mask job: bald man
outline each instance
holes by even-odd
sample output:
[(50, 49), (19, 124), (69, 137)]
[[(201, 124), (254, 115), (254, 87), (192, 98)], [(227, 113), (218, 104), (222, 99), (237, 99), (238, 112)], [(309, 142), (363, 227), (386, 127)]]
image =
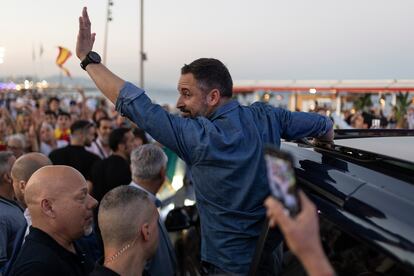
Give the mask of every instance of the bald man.
[(43, 166), (50, 165), (52, 164), (49, 158), (42, 154), (33, 152), (23, 155), (16, 160), (13, 165), (11, 169), (11, 178), (13, 185), (14, 194), (19, 204), (24, 210), (24, 217), (27, 223), (21, 227), (17, 233), (14, 242), (13, 246), (13, 250), (9, 259), (4, 267), (5, 275), (7, 275), (11, 267), (15, 261), (18, 253), (20, 249), (25, 237), (28, 235), (31, 224), (31, 219), (24, 198), (24, 192), (27, 182), (33, 173)]
[(24, 199), (24, 193), (26, 185), (28, 181), (32, 174), (42, 167), (49, 165), (52, 165), (52, 163), (48, 157), (41, 153), (33, 152), (24, 155), (18, 158), (15, 162), (11, 170), (11, 174), (15, 196), (20, 205), (25, 209), (25, 218), (29, 225), (31, 225), (30, 216), (29, 216), (26, 203)]
[(156, 251), (158, 244), (158, 212), (154, 204), (145, 192), (130, 186), (120, 186), (111, 190), (105, 195), (100, 203), (98, 218), (105, 249), (105, 256), (103, 265), (97, 264), (91, 276), (106, 275), (142, 275), (146, 261), (153, 256)]
[(73, 242), (84, 235), (92, 232), (93, 210), (98, 202), (88, 194), (85, 178), (74, 168), (67, 166), (45, 166), (36, 171), (30, 178), (26, 186), (24, 196), (26, 204), (31, 216), (32, 224), (30, 231), (11, 271), (10, 275), (85, 275), (93, 269), (93, 262), (85, 255), (84, 250)]

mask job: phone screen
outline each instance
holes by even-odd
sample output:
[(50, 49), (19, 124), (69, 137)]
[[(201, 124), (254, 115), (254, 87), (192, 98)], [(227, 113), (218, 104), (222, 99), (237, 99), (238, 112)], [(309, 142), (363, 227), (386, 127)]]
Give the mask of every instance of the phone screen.
[(293, 157), (289, 153), (281, 151), (271, 146), (265, 148), (265, 156), (267, 172), (268, 181), (269, 185), (272, 195), (280, 201), (289, 212), (290, 215), (293, 216), (297, 214), (300, 210), (300, 202), (298, 198), (295, 174), (292, 165), (293, 161)]

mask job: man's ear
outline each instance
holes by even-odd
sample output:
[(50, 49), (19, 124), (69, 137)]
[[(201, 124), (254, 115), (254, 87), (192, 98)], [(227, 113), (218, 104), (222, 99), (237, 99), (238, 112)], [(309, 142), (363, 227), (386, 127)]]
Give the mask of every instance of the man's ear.
[(56, 215), (53, 209), (52, 203), (51, 201), (47, 199), (43, 199), (41, 202), (41, 209), (43, 213), (52, 218), (55, 218), (56, 216)]
[(219, 102), (221, 97), (220, 91), (218, 89), (214, 89), (212, 90), (211, 90), (207, 97), (207, 102), (210, 106), (214, 106), (218, 105)]
[(141, 227), (141, 231), (140, 229), (142, 239), (145, 241), (149, 241), (150, 237), (151, 234), (149, 229), (149, 225), (148, 223), (144, 223)]
[(27, 182), (23, 180), (20, 180), (18, 184), (19, 190), (24, 194), (25, 189)]

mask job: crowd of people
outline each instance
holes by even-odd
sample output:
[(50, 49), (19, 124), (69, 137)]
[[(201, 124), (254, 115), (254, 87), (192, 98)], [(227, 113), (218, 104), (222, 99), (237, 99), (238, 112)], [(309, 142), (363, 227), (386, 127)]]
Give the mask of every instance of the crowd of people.
[[(202, 270), (206, 275), (247, 275), (259, 234), (267, 216), (271, 226), (280, 228), (269, 232), (258, 269), (258, 275), (280, 275), (284, 240), (310, 275), (335, 275), (324, 253), (320, 242), (316, 209), (307, 197), (300, 191), (302, 211), (294, 218), (288, 216), (281, 204), (269, 195), (262, 147), (267, 143), (279, 145), (282, 138), (294, 139), (310, 136), (325, 143), (333, 140), (333, 123), (331, 119), (318, 113), (291, 112), (262, 103), (242, 106), (232, 98), (232, 79), (225, 65), (216, 59), (200, 58), (183, 67), (178, 85), (179, 94), (177, 106), (182, 115), (171, 114), (164, 108), (153, 103), (143, 90), (115, 75), (96, 59), (96, 53), (92, 52), (95, 34), (91, 33), (91, 24), (85, 7), (79, 20), (77, 55), (82, 65), (99, 89), (114, 105), (101, 100), (93, 111), (88, 106), (83, 91), (79, 90), (82, 100), (78, 102), (63, 100), (59, 97), (43, 98), (29, 95), (18, 101), (2, 101), (0, 112), (0, 201), (0, 272), (10, 275), (177, 275), (177, 263), (173, 247), (157, 209), (161, 204), (157, 194), (166, 178), (167, 160), (163, 147), (168, 148), (185, 161), (194, 186), (201, 223), (201, 248)], [(357, 113), (349, 117), (348, 125), (357, 128), (365, 128), (366, 121), (363, 114)]]

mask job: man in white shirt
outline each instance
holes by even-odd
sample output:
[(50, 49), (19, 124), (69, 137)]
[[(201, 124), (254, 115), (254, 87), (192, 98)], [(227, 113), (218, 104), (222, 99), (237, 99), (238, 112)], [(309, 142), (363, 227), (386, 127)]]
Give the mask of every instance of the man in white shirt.
[(108, 117), (103, 117), (98, 120), (96, 125), (97, 129), (97, 138), (92, 142), (91, 146), (85, 148), (87, 150), (97, 155), (102, 159), (108, 158), (111, 153), (111, 150), (109, 144), (109, 138), (110, 134), (114, 127), (114, 125), (113, 120)]

